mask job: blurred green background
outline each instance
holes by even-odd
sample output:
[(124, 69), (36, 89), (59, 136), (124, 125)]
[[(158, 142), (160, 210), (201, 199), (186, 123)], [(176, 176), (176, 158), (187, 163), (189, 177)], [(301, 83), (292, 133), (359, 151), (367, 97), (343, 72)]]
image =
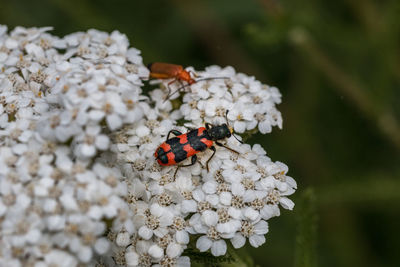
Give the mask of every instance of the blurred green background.
[(119, 30), (128, 36), (132, 46), (141, 49), (145, 63), (160, 61), (175, 63), (200, 69), (213, 64), (234, 66), (236, 70), (255, 76), (265, 83), (277, 86), (283, 94), (283, 103), (279, 106), (284, 118), (284, 130), (274, 129), (273, 134), (256, 136), (249, 141), (262, 144), (272, 159), (284, 162), (290, 167), (289, 174), (297, 180), (299, 189), (293, 197), (296, 203), (294, 212), (283, 211), (281, 217), (271, 220), (266, 244), (257, 249), (246, 247), (237, 252), (257, 265), (263, 266), (400, 266), (400, 232), (399, 228), (400, 212), (400, 0), (340, 0), (334, 1), (312, 0), (204, 0), (184, 1), (58, 0), (31, 1), (27, 0), (0, 0), (0, 24), (6, 24), (11, 29), (16, 26), (55, 26), (54, 34), (61, 36), (66, 34), (91, 28), (107, 31)]

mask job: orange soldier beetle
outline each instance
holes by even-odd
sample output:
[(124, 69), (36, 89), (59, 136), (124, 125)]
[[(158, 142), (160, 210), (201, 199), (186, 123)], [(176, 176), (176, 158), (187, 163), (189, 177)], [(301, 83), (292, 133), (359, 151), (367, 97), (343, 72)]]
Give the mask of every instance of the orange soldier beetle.
[[(174, 79), (167, 84), (168, 90), (168, 94), (166, 97), (166, 99), (182, 89), (187, 86), (189, 86), (197, 82), (205, 80), (220, 79), (230, 79), (226, 77), (212, 77), (204, 78), (196, 80), (191, 77), (199, 77), (195, 72), (184, 70), (183, 66), (174, 64), (158, 62), (148, 64), (147, 66), (150, 71), (150, 78), (161, 79), (169, 79), (173, 78)], [(170, 85), (177, 81), (182, 85), (175, 91), (171, 94)], [(188, 84), (184, 85), (181, 81), (184, 81)]]

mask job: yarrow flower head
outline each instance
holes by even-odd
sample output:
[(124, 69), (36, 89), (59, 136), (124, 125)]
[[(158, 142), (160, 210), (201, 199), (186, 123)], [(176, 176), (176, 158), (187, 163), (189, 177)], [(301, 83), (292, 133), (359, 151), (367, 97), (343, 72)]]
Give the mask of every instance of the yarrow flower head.
[[(116, 30), (110, 34), (95, 30), (75, 33), (59, 38), (48, 33), (52, 28), (16, 28), (9, 33), (7, 27), (0, 26), (0, 266), (49, 266), (55, 264), (65, 266), (92, 265), (103, 263), (108, 266), (190, 266), (190, 258), (182, 255), (187, 248), (209, 251), (216, 257), (226, 254), (229, 241), (235, 249), (241, 247), (248, 241), (253, 248), (262, 245), (269, 230), (268, 219), (280, 215), (280, 208), (291, 210), (295, 205), (288, 197), (296, 191), (296, 181), (287, 175), (288, 168), (284, 163), (272, 161), (261, 146), (242, 143), (239, 135), (248, 136), (255, 132), (270, 133), (273, 126), (282, 127), (282, 117), (276, 106), (281, 100), (279, 89), (262, 84), (253, 77), (237, 72), (231, 67), (210, 66), (203, 71), (186, 70), (205, 78), (183, 88), (174, 96), (168, 90), (180, 88), (181, 84), (170, 79), (159, 81), (159, 86), (145, 95), (142, 91), (142, 86), (149, 76), (149, 70), (143, 65), (139, 50), (130, 46), (127, 37)], [(174, 133), (185, 133), (174, 140), (166, 164), (161, 165), (155, 156), (156, 149), (168, 138), (175, 138)], [(190, 145), (183, 148), (189, 138), (204, 145), (178, 164), (173, 164), (172, 158), (195, 149)], [(210, 133), (225, 123), (232, 129), (237, 139), (233, 138), (230, 130), (222, 136)]]

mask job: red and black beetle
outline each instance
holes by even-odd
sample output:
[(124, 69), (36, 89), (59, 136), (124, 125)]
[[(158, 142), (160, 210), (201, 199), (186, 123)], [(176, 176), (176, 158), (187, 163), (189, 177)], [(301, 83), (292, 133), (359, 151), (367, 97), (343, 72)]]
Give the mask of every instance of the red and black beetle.
[[(186, 165), (178, 165), (178, 167), (185, 167), (194, 165), (197, 160), (197, 153), (205, 150), (209, 147), (213, 152), (213, 153), (206, 163), (207, 170), (209, 171), (208, 164), (216, 152), (216, 149), (213, 144), (224, 147), (235, 153), (239, 153), (218, 141), (230, 137), (233, 133), (233, 129), (226, 123), (215, 126), (206, 122), (205, 127), (200, 127), (200, 128), (191, 130), (184, 134), (177, 130), (170, 130), (167, 136), (167, 140), (156, 149), (155, 156), (159, 164), (165, 166), (174, 165), (192, 156), (191, 163)], [(174, 133), (175, 137), (169, 139), (170, 135)], [(176, 173), (178, 169), (174, 172)]]

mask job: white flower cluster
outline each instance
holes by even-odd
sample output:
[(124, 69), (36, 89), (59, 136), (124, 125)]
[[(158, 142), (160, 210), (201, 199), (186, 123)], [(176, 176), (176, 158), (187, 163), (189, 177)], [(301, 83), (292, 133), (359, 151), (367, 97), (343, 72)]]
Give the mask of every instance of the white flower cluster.
[[(0, 27), (0, 266), (76, 266), (81, 263), (85, 265), (120, 266), (190, 266), (190, 258), (184, 255), (184, 249), (196, 247), (202, 252), (210, 250), (215, 257), (226, 254), (228, 240), (236, 248), (242, 247), (247, 241), (256, 248), (264, 243), (268, 227), (267, 220), (280, 214), (279, 206), (291, 210), (295, 204), (286, 197), (293, 194), (297, 183), (285, 173), (289, 170), (285, 164), (271, 161), (262, 146), (242, 144), (233, 137), (221, 141), (226, 147), (216, 146), (216, 153), (209, 149), (197, 154), (199, 160), (190, 167), (162, 166), (156, 161), (154, 154), (158, 146), (165, 141), (169, 131), (174, 129), (185, 133), (190, 129), (179, 125), (182, 120), (191, 128), (204, 127), (206, 122), (214, 125), (231, 124), (237, 133), (250, 134), (256, 132), (269, 133), (274, 125), (281, 127), (282, 117), (274, 105), (280, 103), (280, 94), (277, 88), (265, 86), (253, 78), (236, 72), (231, 67), (223, 68), (213, 66), (200, 73), (188, 68), (205, 79), (181, 90), (182, 99), (171, 100), (180, 94), (175, 94), (166, 101), (168, 81), (162, 80), (160, 88), (152, 90), (147, 97), (142, 94), (142, 80), (149, 76), (148, 70), (143, 66), (140, 51), (129, 47), (128, 39), (117, 31), (109, 34), (93, 30), (58, 38), (47, 33), (50, 28), (16, 28), (9, 35), (5, 26)], [(173, 83), (172, 89), (179, 88), (180, 83)], [(191, 163), (189, 158), (181, 164)]]
[[(206, 167), (206, 162), (212, 155), (212, 151), (199, 152), (198, 162), (192, 166), (177, 169), (176, 165), (163, 167), (155, 161), (154, 153), (158, 146), (165, 141), (169, 130), (176, 129), (186, 133), (187, 128), (175, 126), (175, 122), (181, 118), (189, 121), (188, 125), (195, 128), (204, 126), (205, 122), (220, 123), (226, 122), (226, 111), (228, 110), (228, 123), (240, 128), (243, 121), (239, 115), (232, 118), (230, 114), (242, 114), (243, 109), (237, 110), (237, 99), (246, 104), (246, 100), (260, 96), (261, 102), (268, 103), (268, 107), (246, 105), (249, 114), (255, 114), (260, 111), (268, 115), (273, 111), (280, 117), (273, 104), (279, 101), (279, 93), (276, 88), (270, 88), (242, 74), (236, 74), (232, 68), (221, 69), (217, 67), (212, 67), (201, 74), (207, 77), (227, 77), (227, 79), (218, 79), (199, 82), (190, 87), (191, 92), (185, 93), (183, 97), (184, 104), (177, 110), (173, 110), (171, 101), (164, 101), (168, 90), (156, 89), (151, 94), (150, 104), (144, 109), (146, 114), (143, 119), (118, 132), (116, 139), (120, 143), (114, 146), (125, 177), (136, 177), (128, 181), (129, 201), (134, 215), (134, 228), (118, 233), (115, 240), (119, 246), (120, 264), (130, 266), (150, 266), (155, 262), (163, 266), (189, 266), (189, 258), (180, 256), (190, 243), (190, 236), (199, 237), (195, 242), (195, 246), (202, 252), (209, 250), (215, 256), (225, 255), (227, 248), (226, 240), (230, 240), (235, 249), (245, 245), (247, 238), (252, 246), (257, 247), (265, 242), (265, 235), (268, 231), (267, 220), (280, 214), (279, 205), (286, 209), (292, 209), (294, 204), (287, 196), (293, 194), (296, 188), (296, 182), (291, 177), (286, 176), (287, 166), (279, 162), (272, 162), (260, 145), (241, 144), (233, 138), (226, 140), (226, 146), (240, 153), (235, 153), (223, 147), (218, 147), (214, 157), (209, 161), (209, 171)], [(251, 115), (248, 119), (249, 131), (257, 126), (263, 127), (256, 117)], [(277, 120), (269, 120), (268, 127), (275, 125)], [(183, 164), (191, 163), (188, 158)], [(163, 88), (169, 85), (166, 81)]]
[[(205, 79), (192, 85), (189, 92), (184, 95), (183, 100), (183, 104), (180, 109), (185, 119), (196, 124), (200, 124), (205, 122), (212, 123), (221, 123), (225, 121), (225, 111), (229, 110), (228, 118), (233, 125), (235, 132), (239, 133), (243, 133), (257, 128), (263, 134), (271, 132), (273, 126), (277, 126), (282, 129), (282, 120), (281, 113), (276, 109), (275, 105), (281, 103), (281, 95), (279, 91), (276, 87), (271, 87), (263, 84), (254, 78), (241, 73), (236, 73), (232, 67), (221, 68), (217, 66), (210, 66), (205, 71), (197, 73), (202, 77), (198, 80)], [(218, 79), (211, 79), (216, 77)]]
[(100, 152), (109, 150), (110, 142), (109, 133), (127, 123), (131, 123), (141, 118), (142, 114), (137, 105), (141, 91), (140, 75), (147, 76), (149, 71), (143, 66), (138, 50), (132, 48), (128, 49), (128, 39), (123, 35), (115, 31), (111, 35), (93, 30), (83, 33), (73, 34), (60, 39), (45, 32), (51, 28), (16, 28), (8, 36), (6, 27), (0, 26), (0, 144), (0, 266), (76, 266), (79, 262), (89, 263), (95, 254), (104, 254), (109, 250), (110, 242), (103, 236), (107, 226), (103, 218), (113, 219), (128, 211), (128, 207), (123, 198), (127, 192), (126, 185), (122, 182), (120, 170), (96, 160)]

